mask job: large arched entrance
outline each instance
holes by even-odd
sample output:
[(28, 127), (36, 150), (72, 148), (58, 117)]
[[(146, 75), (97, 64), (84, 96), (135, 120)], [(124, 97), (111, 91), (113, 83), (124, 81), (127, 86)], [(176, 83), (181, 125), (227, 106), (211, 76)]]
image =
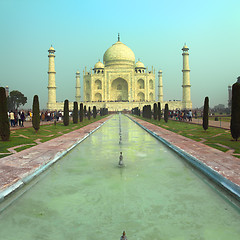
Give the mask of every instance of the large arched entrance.
[(110, 98), (111, 101), (128, 101), (128, 85), (127, 81), (122, 78), (118, 78), (114, 80), (111, 85)]

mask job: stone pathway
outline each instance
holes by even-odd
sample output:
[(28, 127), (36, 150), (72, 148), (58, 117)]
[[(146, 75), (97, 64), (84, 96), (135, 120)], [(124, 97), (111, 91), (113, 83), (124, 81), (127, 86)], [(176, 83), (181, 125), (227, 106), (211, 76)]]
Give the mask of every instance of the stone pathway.
[(28, 176), (36, 172), (40, 167), (44, 166), (54, 159), (63, 154), (67, 153), (68, 149), (85, 137), (92, 131), (98, 127), (106, 121), (110, 117), (105, 118), (64, 135), (48, 141), (43, 143), (40, 142), (41, 139), (34, 140), (39, 144), (30, 148), (29, 148), (17, 153), (14, 149), (24, 145), (16, 146), (10, 149), (14, 154), (5, 157), (0, 159), (0, 197), (2, 197), (3, 192), (10, 187), (14, 190), (14, 186), (18, 186), (18, 183)]
[[(218, 121), (209, 120), (209, 126), (221, 128), (229, 130), (230, 128), (230, 122)], [(187, 121), (183, 121), (186, 123), (193, 124), (202, 125), (202, 118), (198, 118), (198, 119), (193, 118), (191, 122)], [(178, 121), (179, 120), (169, 119), (170, 120), (174, 121)]]

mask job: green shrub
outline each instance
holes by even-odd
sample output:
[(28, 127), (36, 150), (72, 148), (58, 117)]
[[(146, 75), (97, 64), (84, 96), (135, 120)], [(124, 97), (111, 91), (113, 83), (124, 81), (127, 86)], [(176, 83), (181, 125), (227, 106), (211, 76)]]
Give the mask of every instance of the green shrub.
[(84, 112), (83, 106), (83, 103), (80, 103), (80, 113), (79, 111), (80, 118), (80, 122), (84, 121), (83, 120)]
[(85, 104), (84, 106), (84, 117), (86, 117), (87, 113), (87, 108)]
[(154, 120), (157, 120), (158, 114), (158, 110), (157, 103), (154, 103), (154, 110), (153, 117), (154, 115)]
[(88, 112), (87, 115), (89, 121), (91, 118), (91, 108), (89, 107), (88, 110)]
[(97, 114), (96, 106), (93, 106), (93, 118), (96, 118)]
[(68, 100), (65, 100), (64, 103), (64, 115), (63, 120), (64, 126), (68, 126), (69, 124), (69, 104)]
[(8, 141), (10, 136), (10, 128), (9, 121), (7, 113), (7, 101), (5, 89), (6, 88), (0, 87), (0, 134), (2, 141)]
[(158, 117), (157, 115), (158, 118), (158, 122), (159, 121), (161, 120), (161, 104), (162, 103), (158, 102), (158, 109), (157, 113)]
[(233, 84), (232, 89), (232, 100), (231, 117), (231, 121), (230, 128), (232, 137), (237, 141), (240, 136), (240, 83), (236, 82), (238, 83)]
[(205, 97), (204, 105), (203, 114), (203, 121), (202, 125), (204, 130), (206, 131), (208, 128), (208, 123), (209, 107), (209, 98), (207, 97)]
[(35, 95), (33, 101), (32, 111), (33, 111), (32, 121), (32, 125), (36, 132), (38, 132), (38, 131), (40, 128), (40, 115), (39, 102), (38, 95)]
[(74, 104), (73, 115), (73, 123), (76, 124), (78, 123), (78, 104), (75, 100)]
[(164, 116), (164, 120), (167, 124), (168, 120), (169, 112), (168, 104), (165, 104)]

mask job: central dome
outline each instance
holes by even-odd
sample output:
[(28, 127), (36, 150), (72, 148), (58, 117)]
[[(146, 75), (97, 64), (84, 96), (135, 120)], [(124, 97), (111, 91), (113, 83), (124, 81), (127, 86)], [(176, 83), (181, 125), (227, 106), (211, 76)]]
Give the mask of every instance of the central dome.
[(133, 67), (135, 64), (135, 56), (132, 50), (124, 44), (121, 42), (119, 41), (114, 44), (104, 53), (103, 60), (105, 66), (120, 65), (129, 65)]

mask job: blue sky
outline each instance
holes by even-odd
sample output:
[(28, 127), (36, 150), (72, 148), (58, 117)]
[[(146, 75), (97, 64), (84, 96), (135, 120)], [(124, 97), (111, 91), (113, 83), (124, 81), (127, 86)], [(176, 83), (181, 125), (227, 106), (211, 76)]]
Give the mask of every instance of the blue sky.
[(236, 0), (222, 1), (209, 0), (195, 1), (179, 1), (175, 0), (169, 1), (129, 1), (74, 1), (44, 0), (38, 1), (20, 0), (0, 0), (0, 44), (1, 48), (0, 59), (0, 86), (9, 86), (10, 90), (18, 90), (28, 97), (28, 103), (25, 107), (31, 107), (33, 97), (36, 93), (40, 99), (41, 108), (46, 108), (47, 99), (48, 71), (48, 50), (52, 43), (56, 51), (56, 69), (57, 101), (68, 100), (75, 101), (75, 74), (78, 69), (81, 73), (82, 82), (82, 72), (85, 66), (89, 69), (100, 59), (102, 61), (104, 52), (117, 41), (117, 34), (120, 33), (122, 42), (132, 49), (135, 54), (136, 60), (140, 58), (143, 63), (151, 69), (152, 64), (157, 72), (160, 68), (163, 72), (164, 100), (182, 99), (182, 60), (181, 49), (185, 41), (189, 48), (190, 71), (192, 103), (195, 108), (203, 105), (204, 97), (208, 96), (210, 100), (210, 107), (219, 104), (227, 104), (227, 87), (235, 82), (240, 73), (240, 1)]

